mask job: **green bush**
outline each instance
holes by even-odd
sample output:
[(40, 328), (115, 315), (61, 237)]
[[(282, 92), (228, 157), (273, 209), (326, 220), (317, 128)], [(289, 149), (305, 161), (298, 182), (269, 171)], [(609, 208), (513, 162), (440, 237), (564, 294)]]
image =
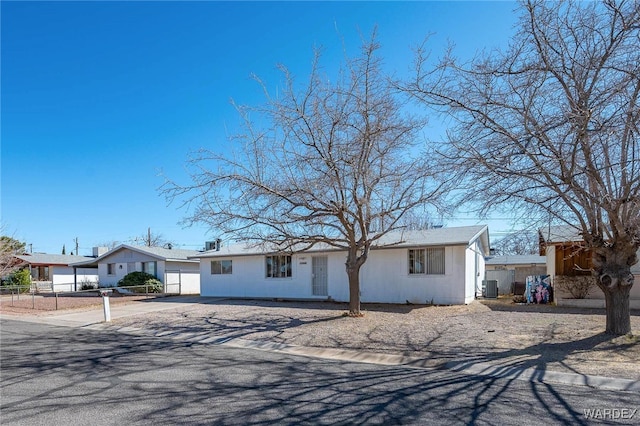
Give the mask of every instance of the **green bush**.
[(95, 289), (99, 288), (99, 283), (96, 281), (92, 281), (88, 279), (84, 279), (80, 282), (81, 286), (81, 290), (88, 290)]
[(31, 278), (30, 273), (28, 269), (21, 269), (11, 274), (8, 278), (4, 283), (5, 286), (18, 287), (20, 292), (29, 292), (31, 285)]
[(119, 281), (118, 282), (118, 287), (135, 287), (130, 290), (137, 293), (145, 293), (145, 285), (149, 293), (161, 293), (163, 290), (163, 284), (156, 278), (148, 273), (136, 271), (128, 274)]

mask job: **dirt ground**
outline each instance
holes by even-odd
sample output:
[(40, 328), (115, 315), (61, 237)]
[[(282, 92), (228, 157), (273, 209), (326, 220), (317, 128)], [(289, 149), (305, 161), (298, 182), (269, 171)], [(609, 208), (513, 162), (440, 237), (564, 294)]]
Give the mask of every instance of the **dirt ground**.
[[(190, 303), (180, 308), (131, 316), (112, 321), (112, 328), (130, 327), (145, 330), (151, 334), (165, 331), (186, 332), (221, 338), (240, 338), (305, 346), (338, 348), (409, 355), (426, 359), (435, 367), (452, 362), (488, 362), (509, 368), (531, 368), (640, 380), (640, 312), (633, 310), (631, 320), (633, 335), (613, 337), (604, 334), (605, 324), (604, 310), (557, 307), (552, 305), (518, 305), (507, 299), (477, 301), (469, 305), (449, 306), (363, 304), (364, 318), (345, 317), (346, 304), (329, 302), (301, 302), (242, 300), (220, 300), (203, 298), (200, 303)], [(29, 299), (26, 307), (9, 307), (6, 298), (0, 305), (0, 313), (33, 314)], [(67, 298), (77, 309), (92, 309), (101, 303), (100, 297), (89, 300)], [(112, 303), (136, 303), (134, 297), (112, 297)], [(50, 298), (43, 297), (41, 303), (51, 305)]]
[[(92, 294), (88, 293), (81, 295), (70, 294), (64, 295), (60, 295), (56, 298), (54, 294), (36, 294), (33, 298), (31, 294), (12, 295), (3, 295), (0, 299), (0, 313), (5, 314), (21, 314), (41, 316), (50, 314), (52, 311), (73, 310), (84, 310), (95, 309), (102, 306), (102, 297), (96, 293)], [(130, 295), (112, 294), (110, 298), (110, 304), (116, 304), (131, 303), (136, 301), (145, 299), (146, 295)]]

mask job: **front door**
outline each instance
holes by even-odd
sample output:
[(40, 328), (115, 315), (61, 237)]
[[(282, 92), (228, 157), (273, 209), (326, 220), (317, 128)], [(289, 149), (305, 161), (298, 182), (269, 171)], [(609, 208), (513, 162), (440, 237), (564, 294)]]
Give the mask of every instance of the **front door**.
[(327, 256), (313, 256), (312, 259), (312, 272), (313, 276), (312, 281), (312, 294), (315, 296), (328, 296), (328, 269), (327, 271), (328, 260)]

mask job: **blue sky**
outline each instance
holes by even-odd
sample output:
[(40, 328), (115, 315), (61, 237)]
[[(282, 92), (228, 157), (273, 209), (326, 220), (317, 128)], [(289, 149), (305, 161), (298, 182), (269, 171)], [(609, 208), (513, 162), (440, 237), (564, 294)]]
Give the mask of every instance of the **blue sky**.
[[(431, 33), (429, 45), (437, 55), (449, 40), (456, 44), (459, 57), (468, 57), (477, 51), (506, 45), (516, 22), (514, 2), (10, 2), (1, 1), (1, 218), (5, 233), (33, 245), (33, 251), (59, 253), (64, 243), (69, 253), (77, 236), (81, 254), (89, 254), (92, 246), (109, 241), (126, 242), (150, 228), (183, 248), (198, 249), (215, 236), (202, 226), (185, 228), (178, 223), (188, 214), (176, 204), (168, 205), (157, 189), (163, 182), (161, 171), (173, 179), (186, 181), (184, 168), (188, 153), (201, 147), (223, 150), (239, 119), (229, 100), (257, 105), (262, 99), (260, 90), (249, 76), (254, 72), (274, 88), (281, 80), (274, 66), (281, 62), (302, 78), (308, 71), (314, 45), (325, 48), (324, 65), (330, 69), (339, 63), (342, 37), (349, 51), (359, 48), (360, 33), (368, 35), (376, 24), (385, 62), (390, 72), (406, 73), (412, 61), (412, 48)], [(512, 226), (499, 218), (489, 223), (494, 236)], [(449, 226), (488, 222), (462, 219), (463, 213), (444, 222)]]

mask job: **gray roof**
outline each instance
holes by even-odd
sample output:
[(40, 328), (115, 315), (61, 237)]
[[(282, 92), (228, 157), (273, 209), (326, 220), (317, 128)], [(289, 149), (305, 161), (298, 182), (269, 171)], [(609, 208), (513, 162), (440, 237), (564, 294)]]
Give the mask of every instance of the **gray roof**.
[(568, 225), (561, 225), (559, 226), (555, 226), (540, 228), (539, 232), (545, 242), (550, 243), (577, 242), (583, 240), (580, 229), (576, 227)]
[[(403, 248), (433, 246), (469, 245), (477, 240), (481, 242), (484, 252), (488, 255), (489, 247), (488, 227), (484, 225), (432, 229), (413, 231), (397, 231), (386, 234), (376, 242), (372, 249), (391, 248)], [(240, 243), (241, 244), (223, 245), (219, 251), (213, 250), (200, 253), (190, 258), (198, 258), (240, 256), (265, 254), (279, 252), (274, 246), (259, 246)], [(318, 252), (345, 251), (325, 244), (318, 244), (306, 252)]]
[(189, 257), (199, 253), (197, 250), (170, 249), (159, 247), (137, 246), (133, 246), (123, 245), (123, 246), (132, 250), (148, 254), (154, 257), (156, 257), (162, 260), (187, 260)]
[(34, 254), (16, 255), (15, 257), (23, 261), (31, 264), (46, 265), (68, 265), (79, 262), (93, 260), (93, 258), (85, 256), (55, 254), (33, 253)]
[(159, 260), (168, 261), (174, 261), (193, 262), (193, 256), (197, 255), (199, 252), (195, 250), (169, 249), (159, 247), (137, 246), (122, 244), (96, 258), (90, 258), (87, 260), (75, 263), (73, 266), (95, 267), (103, 259), (110, 256), (116, 252), (121, 250), (126, 249), (146, 254)]
[(537, 255), (505, 255), (501, 256), (494, 256), (486, 258), (486, 265), (504, 265), (527, 264), (546, 264), (546, 257)]

